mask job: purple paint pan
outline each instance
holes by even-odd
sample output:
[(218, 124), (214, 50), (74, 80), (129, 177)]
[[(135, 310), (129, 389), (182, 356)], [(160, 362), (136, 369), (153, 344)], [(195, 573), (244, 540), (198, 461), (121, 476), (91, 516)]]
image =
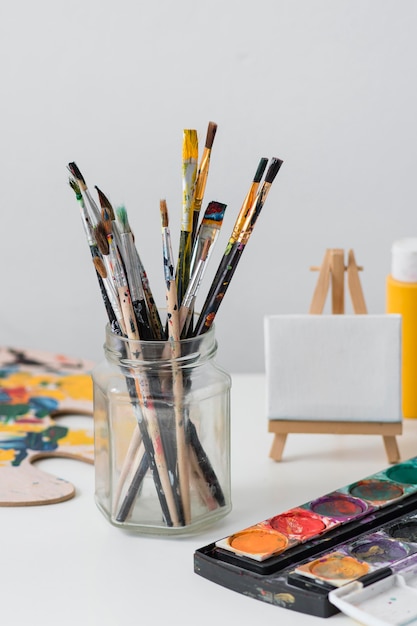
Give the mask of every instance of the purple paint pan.
[(380, 536), (369, 536), (363, 540), (353, 543), (348, 549), (349, 553), (356, 558), (372, 565), (380, 565), (385, 564), (387, 565), (404, 558), (408, 555), (410, 551), (408, 547), (400, 542), (396, 541)]
[(339, 521), (352, 519), (364, 514), (369, 508), (366, 502), (358, 498), (348, 496), (339, 492), (334, 492), (311, 502), (310, 507), (314, 513)]

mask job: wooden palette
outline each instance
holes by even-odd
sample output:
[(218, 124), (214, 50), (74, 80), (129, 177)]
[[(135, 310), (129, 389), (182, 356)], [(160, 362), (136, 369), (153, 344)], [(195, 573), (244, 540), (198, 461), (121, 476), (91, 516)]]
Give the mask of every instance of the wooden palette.
[(90, 374), (93, 363), (83, 360), (76, 360), (60, 355), (44, 352), (0, 347), (0, 506), (24, 506), (57, 503), (72, 498), (76, 488), (69, 482), (40, 470), (34, 464), (35, 460), (53, 457), (67, 457), (94, 464), (93, 421), (88, 429), (70, 428), (59, 423), (59, 416), (93, 416), (92, 380)]

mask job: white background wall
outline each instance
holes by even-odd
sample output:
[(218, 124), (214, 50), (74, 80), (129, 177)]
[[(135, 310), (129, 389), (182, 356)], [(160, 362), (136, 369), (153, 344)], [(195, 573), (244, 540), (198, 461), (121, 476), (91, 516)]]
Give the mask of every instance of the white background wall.
[[(411, 0), (223, 0), (198, 1), (18, 0), (0, 5), (1, 99), (0, 132), (1, 276), (0, 343), (8, 346), (37, 348), (100, 360), (105, 316), (73, 192), (68, 188), (66, 163), (75, 160), (92, 188), (98, 184), (115, 204), (125, 203), (157, 301), (164, 304), (159, 208), (159, 198), (167, 198), (176, 249), (181, 201), (181, 152), (183, 128), (197, 128), (202, 146), (210, 119), (218, 124), (205, 200), (222, 200), (228, 205), (222, 233), (209, 267), (214, 272), (260, 157), (273, 155), (285, 160), (217, 317), (218, 359), (230, 372), (263, 370), (263, 315), (270, 313), (307, 313), (317, 276), (309, 271), (310, 265), (320, 263), (326, 247), (354, 248), (358, 263), (365, 267), (362, 280), (369, 313), (385, 311), (385, 278), (390, 269), (390, 248), (394, 239), (417, 234), (416, 170), (417, 166), (417, 3)], [(201, 291), (209, 288), (210, 270)]]

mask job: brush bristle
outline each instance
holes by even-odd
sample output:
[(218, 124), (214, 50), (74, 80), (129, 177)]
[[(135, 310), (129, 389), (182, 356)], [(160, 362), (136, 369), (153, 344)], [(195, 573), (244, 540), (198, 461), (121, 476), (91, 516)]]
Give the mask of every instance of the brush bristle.
[(167, 200), (164, 199), (160, 200), (160, 205), (161, 223), (163, 228), (167, 228), (169, 224), (168, 212), (167, 207), (166, 201)]
[(268, 158), (261, 158), (260, 162), (259, 162), (257, 170), (253, 179), (253, 182), (258, 183), (261, 181), (263, 175), (266, 168), (268, 162)]
[(182, 155), (185, 162), (191, 159), (196, 160), (198, 159), (198, 138), (197, 131), (193, 129), (185, 129), (183, 132), (183, 151)]
[(104, 279), (107, 277), (107, 271), (105, 267), (104, 263), (100, 257), (93, 257), (93, 263), (98, 274)]
[(214, 201), (210, 201), (204, 213), (203, 220), (214, 221), (221, 223), (223, 221), (224, 215), (227, 205), (220, 202)]
[(100, 222), (96, 226), (94, 230), (96, 240), (98, 248), (102, 255), (107, 256), (109, 253), (109, 244), (107, 239), (107, 235), (104, 224)]
[(207, 149), (211, 149), (213, 144), (217, 129), (217, 124), (214, 122), (209, 122), (206, 138), (205, 146)]
[(82, 198), (81, 190), (79, 185), (75, 179), (70, 178), (69, 180), (69, 184), (72, 189), (74, 192), (78, 200)]
[(200, 259), (204, 262), (207, 258), (208, 253), (211, 243), (211, 239), (206, 239), (204, 242), (201, 253)]
[(280, 168), (283, 163), (283, 161), (277, 158), (272, 158), (269, 167), (265, 176), (265, 182), (271, 184), (274, 180)]
[(81, 181), (84, 186), (85, 184), (85, 180), (75, 162), (71, 162), (68, 164), (68, 168), (76, 180)]
[(102, 223), (107, 236), (112, 234), (112, 222), (109, 210), (105, 207), (104, 207), (101, 212), (102, 216)]
[(123, 206), (121, 206), (116, 208), (116, 214), (119, 228), (121, 233), (127, 233), (131, 231), (130, 227), (126, 208)]
[(95, 186), (99, 199), (100, 207), (103, 209), (107, 209), (108, 212), (111, 220), (115, 220), (115, 216), (113, 208), (110, 202), (104, 193), (97, 187), (99, 186)]

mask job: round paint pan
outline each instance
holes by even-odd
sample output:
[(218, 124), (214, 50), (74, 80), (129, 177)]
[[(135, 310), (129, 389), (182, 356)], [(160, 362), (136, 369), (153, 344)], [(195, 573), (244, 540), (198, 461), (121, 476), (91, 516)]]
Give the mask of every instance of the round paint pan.
[(368, 509), (368, 505), (363, 500), (345, 495), (341, 493), (333, 493), (311, 502), (310, 505), (311, 510), (315, 513), (335, 520), (343, 520), (350, 519), (363, 514)]
[(278, 532), (265, 530), (257, 528), (251, 528), (235, 534), (229, 537), (228, 541), (230, 548), (237, 552), (250, 555), (277, 554), (285, 550), (288, 544), (288, 538)]
[(356, 558), (339, 553), (333, 553), (316, 560), (309, 564), (308, 568), (310, 574), (317, 578), (328, 581), (335, 585), (339, 585), (344, 584), (350, 580), (354, 580), (368, 573), (370, 568), (368, 564), (357, 560)]
[(295, 509), (276, 516), (269, 520), (269, 524), (271, 528), (287, 536), (298, 539), (302, 541), (320, 534), (326, 529), (326, 525), (322, 518), (307, 510), (299, 510)]
[(409, 554), (409, 548), (398, 541), (391, 540), (383, 537), (372, 537), (353, 544), (349, 549), (350, 555), (360, 560), (372, 565), (389, 564), (405, 557)]
[(387, 534), (394, 539), (400, 540), (400, 541), (408, 543), (417, 543), (417, 519), (408, 519), (395, 524), (388, 529)]
[(403, 488), (401, 486), (386, 480), (372, 479), (365, 479), (350, 486), (349, 492), (352, 496), (360, 498), (374, 504), (380, 504), (398, 499), (403, 496), (404, 492)]
[(409, 463), (402, 463), (391, 467), (386, 471), (386, 475), (389, 479), (402, 484), (417, 485), (417, 465)]

